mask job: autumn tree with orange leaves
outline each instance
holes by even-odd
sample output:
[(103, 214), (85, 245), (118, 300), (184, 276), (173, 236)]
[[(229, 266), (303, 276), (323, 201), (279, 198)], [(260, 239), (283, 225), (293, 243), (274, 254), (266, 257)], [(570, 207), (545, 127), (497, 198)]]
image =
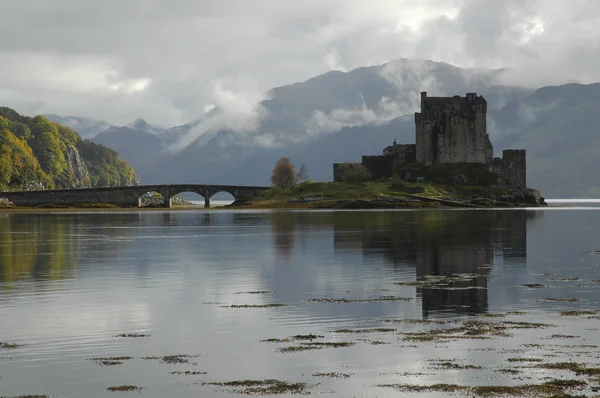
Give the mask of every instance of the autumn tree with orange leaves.
[(271, 182), (274, 187), (278, 187), (286, 191), (288, 191), (294, 187), (299, 183), (307, 179), (307, 170), (304, 164), (301, 165), (299, 170), (296, 173), (295, 166), (288, 157), (281, 157), (276, 163), (272, 171), (271, 178)]

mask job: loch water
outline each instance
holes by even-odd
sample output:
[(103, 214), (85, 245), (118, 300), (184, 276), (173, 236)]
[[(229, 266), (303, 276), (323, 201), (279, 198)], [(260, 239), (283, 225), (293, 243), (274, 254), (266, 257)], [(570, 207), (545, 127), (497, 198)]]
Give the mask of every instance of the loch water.
[[(600, 307), (600, 206), (570, 203), (537, 209), (507, 210), (329, 211), (254, 211), (214, 210), (131, 212), (0, 213), (0, 342), (20, 345), (0, 347), (0, 397), (39, 394), (60, 397), (106, 397), (139, 394), (110, 392), (108, 386), (139, 385), (143, 397), (223, 397), (240, 390), (206, 383), (272, 379), (306, 384), (306, 393), (328, 397), (397, 397), (411, 395), (388, 384), (514, 385), (544, 383), (549, 377), (586, 380), (589, 385), (577, 393), (592, 394), (593, 381), (567, 371), (552, 371), (538, 367), (537, 363), (573, 361), (599, 366), (600, 319), (591, 315)], [(411, 334), (459, 325), (472, 320), (507, 325), (503, 334), (488, 338), (410, 339)], [(348, 346), (322, 345), (306, 351), (280, 350), (287, 347), (305, 347), (313, 343), (348, 342)], [(130, 357), (105, 366), (97, 358)], [(545, 324), (539, 327), (515, 328), (520, 322)], [(514, 357), (538, 359), (530, 363), (508, 361)], [(291, 336), (314, 334), (313, 340), (295, 339)], [(590, 311), (567, 317), (565, 311)], [(145, 337), (117, 337), (131, 332)], [(179, 356), (173, 361), (159, 359), (164, 356)], [(458, 366), (439, 365), (447, 360)]]

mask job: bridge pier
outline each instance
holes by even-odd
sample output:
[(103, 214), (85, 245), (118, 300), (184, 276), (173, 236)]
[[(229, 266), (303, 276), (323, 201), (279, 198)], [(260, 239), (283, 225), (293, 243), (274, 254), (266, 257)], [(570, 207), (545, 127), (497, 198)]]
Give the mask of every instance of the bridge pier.
[(163, 195), (164, 201), (163, 206), (166, 208), (171, 208), (172, 204), (171, 198), (172, 199), (170, 195)]
[(205, 201), (204, 208), (210, 208), (210, 197), (206, 196), (204, 197)]

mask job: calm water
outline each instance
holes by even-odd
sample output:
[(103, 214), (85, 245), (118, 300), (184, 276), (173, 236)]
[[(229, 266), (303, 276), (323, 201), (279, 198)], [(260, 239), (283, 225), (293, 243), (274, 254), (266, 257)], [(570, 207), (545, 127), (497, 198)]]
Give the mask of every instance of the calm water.
[[(600, 342), (600, 320), (587, 316), (567, 317), (557, 315), (562, 311), (600, 308), (600, 208), (588, 203), (534, 210), (273, 212), (195, 211), (183, 212), (0, 214), (0, 341), (24, 345), (15, 349), (0, 349), (0, 396), (45, 394), (62, 397), (105, 397), (117, 394), (103, 388), (124, 384), (142, 386), (144, 397), (227, 397), (221, 388), (201, 383), (247, 379), (270, 379), (311, 383), (310, 393), (334, 397), (393, 397), (405, 394), (377, 384), (400, 383), (430, 384), (442, 382), (470, 385), (540, 383), (550, 372), (527, 364), (506, 362), (509, 357), (535, 357), (548, 361), (600, 362), (597, 348), (591, 346)], [(511, 337), (423, 342), (405, 341), (406, 334), (456, 325), (467, 320), (544, 322), (553, 327), (511, 330)], [(267, 343), (260, 340), (312, 333), (324, 336), (320, 342), (354, 342), (354, 346), (287, 353), (276, 351), (302, 342)], [(436, 369), (432, 360), (448, 359), (483, 368), (470, 370)], [(169, 364), (141, 358), (179, 354), (200, 355), (182, 364)], [(133, 356), (118, 366), (99, 366), (91, 357)], [(412, 283), (431, 275), (454, 277), (433, 288)], [(335, 329), (393, 328), (398, 330), (367, 333), (333, 333)], [(234, 308), (230, 305), (257, 305), (270, 303), (289, 304), (280, 308)], [(346, 380), (314, 376), (315, 372), (350, 374)], [(485, 313), (503, 313), (515, 311), (526, 313), (498, 318), (484, 317)], [(150, 337), (128, 338), (113, 337), (121, 333), (141, 333)], [(345, 299), (349, 302), (309, 302), (313, 299)], [(170, 372), (190, 370), (208, 374), (178, 375)], [(401, 297), (407, 301), (381, 301), (380, 296)], [(429, 324), (403, 322), (424, 319), (440, 322)], [(507, 367), (520, 369), (517, 375), (502, 373)], [(558, 377), (575, 378), (574, 374), (557, 372)], [(547, 287), (527, 288), (523, 284), (541, 284)], [(565, 302), (545, 299), (579, 299)]]

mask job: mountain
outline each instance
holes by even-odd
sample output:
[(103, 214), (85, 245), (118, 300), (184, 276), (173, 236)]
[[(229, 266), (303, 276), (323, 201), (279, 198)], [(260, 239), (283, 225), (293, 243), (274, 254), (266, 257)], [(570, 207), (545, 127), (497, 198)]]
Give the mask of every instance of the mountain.
[[(504, 105), (526, 97), (532, 90), (496, 84), (505, 72), (501, 69), (463, 69), (444, 63), (403, 59), (378, 66), (359, 68), (349, 72), (329, 72), (300, 83), (275, 88), (269, 91), (269, 99), (260, 103), (261, 116), (255, 129), (242, 133), (226, 128), (216, 129), (220, 115), (219, 108), (190, 125), (180, 128), (176, 137), (189, 137), (194, 130), (197, 138), (179, 152), (166, 151), (154, 162), (136, 166), (145, 182), (155, 183), (170, 181), (182, 182), (233, 183), (240, 181), (257, 184), (268, 184), (270, 169), (278, 156), (288, 155), (294, 162), (307, 164), (312, 178), (330, 180), (331, 176), (331, 162), (339, 160), (359, 160), (362, 154), (378, 154), (397, 137), (405, 136), (407, 142), (414, 142), (414, 124), (398, 119), (419, 109), (421, 91), (429, 91), (434, 95), (452, 95), (469, 91), (477, 91), (492, 99), (491, 103)], [(340, 159), (331, 158), (337, 152)], [(272, 161), (271, 165), (258, 167)]]
[(68, 116), (64, 117), (52, 114), (45, 114), (44, 116), (49, 120), (71, 128), (79, 134), (82, 138), (87, 139), (94, 137), (99, 133), (111, 127), (109, 123), (89, 118), (73, 116)]
[(501, 116), (506, 123), (512, 125), (511, 133), (499, 139), (499, 144), (507, 147), (528, 149), (528, 168), (529, 180), (548, 197), (576, 198), (581, 197), (600, 197), (600, 179), (596, 170), (600, 169), (600, 138), (597, 114), (600, 114), (600, 83), (587, 85), (575, 84), (541, 88), (522, 101), (512, 104)]
[(215, 109), (190, 123), (165, 129), (152, 126), (140, 120), (123, 127), (112, 127), (94, 137), (94, 141), (115, 149), (137, 169), (144, 183), (170, 183), (181, 182), (268, 185), (271, 168), (279, 156), (289, 156), (296, 164), (305, 163), (311, 179), (332, 180), (332, 162), (359, 161), (362, 155), (378, 154), (396, 138), (399, 143), (414, 143), (414, 127), (413, 112), (419, 109), (420, 91), (428, 91), (430, 96), (449, 96), (473, 91), (483, 95), (488, 102), (488, 131), (498, 157), (504, 148), (524, 148), (528, 150), (528, 185), (539, 189), (548, 197), (600, 197), (600, 185), (593, 171), (599, 166), (595, 119), (600, 109), (600, 85), (573, 84), (535, 89), (502, 85), (504, 69), (466, 69), (439, 62), (401, 59), (383, 65), (359, 68), (348, 72), (333, 71), (295, 84), (274, 88), (268, 92), (268, 98), (260, 103), (255, 114), (244, 115), (245, 119), (236, 120), (237, 115), (226, 110)]
[(139, 179), (135, 172), (126, 162), (122, 161), (114, 150), (84, 139), (68, 127), (52, 121), (43, 116), (30, 117), (24, 116), (9, 108), (0, 107), (0, 190), (20, 190), (66, 188), (80, 188), (102, 186), (117, 186), (137, 184)]
[(141, 168), (154, 161), (158, 155), (162, 153), (164, 146), (164, 142), (158, 135), (154, 134), (147, 130), (138, 128), (143, 126), (133, 124), (129, 126), (117, 127), (111, 127), (92, 138), (93, 142), (112, 148), (131, 164), (136, 169)]

